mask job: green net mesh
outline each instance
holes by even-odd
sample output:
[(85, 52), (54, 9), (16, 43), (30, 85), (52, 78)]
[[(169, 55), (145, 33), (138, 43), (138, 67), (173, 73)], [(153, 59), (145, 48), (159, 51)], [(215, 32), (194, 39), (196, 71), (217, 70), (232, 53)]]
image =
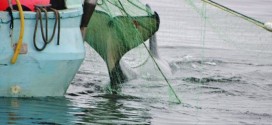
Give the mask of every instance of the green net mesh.
[(148, 7), (137, 0), (98, 0), (96, 8), (94, 13), (90, 21), (86, 35), (86, 40), (90, 46), (96, 50), (106, 63), (109, 71), (111, 82), (122, 82), (126, 78), (122, 73), (120, 66), (120, 60), (125, 53), (141, 44), (150, 37), (158, 30), (159, 26), (159, 19), (157, 15)]
[[(241, 13), (237, 14), (221, 7), (218, 7), (213, 4), (210, 4), (208, 0), (185, 0), (180, 3), (180, 10), (179, 10), (181, 18), (178, 28), (172, 28), (184, 32), (178, 35), (179, 41), (175, 43), (180, 43), (184, 50), (188, 49), (188, 51), (184, 51), (180, 54), (194, 58), (190, 60), (202, 60), (192, 65), (193, 69), (191, 73), (187, 71), (187, 74), (181, 74), (181, 76), (191, 78), (189, 81), (184, 80), (189, 83), (193, 81), (197, 83), (200, 87), (205, 85), (203, 84), (210, 83), (204, 80), (211, 80), (208, 78), (231, 78), (240, 77), (244, 79), (249, 79), (253, 81), (250, 77), (255, 73), (259, 71), (267, 70), (271, 62), (270, 57), (271, 57), (272, 39), (272, 32), (268, 30), (264, 27), (264, 22), (271, 20), (262, 20), (257, 18), (253, 18), (248, 15)], [(236, 89), (232, 85), (227, 89)], [(213, 0), (219, 3), (223, 1)], [(216, 79), (215, 82), (220, 82), (220, 80)], [(196, 97), (201, 95), (198, 93)], [(224, 84), (219, 86), (225, 86)], [(267, 66), (266, 69), (263, 67)], [(271, 19), (272, 17), (267, 17)]]
[[(254, 55), (254, 58), (250, 59), (249, 63), (253, 62), (262, 64), (267, 63), (271, 63), (271, 61), (260, 62), (259, 59), (268, 57), (271, 52), (272, 44), (268, 41), (272, 41), (272, 33), (259, 25), (260, 21), (253, 22), (200, 0), (183, 0), (179, 1), (175, 0), (166, 2), (162, 0), (159, 0), (153, 3), (160, 3), (154, 7), (164, 8), (166, 6), (173, 6), (173, 11), (171, 8), (161, 9), (159, 13), (162, 18), (161, 26), (162, 30), (157, 33), (160, 44), (165, 47), (181, 47), (183, 50), (177, 58), (184, 55), (189, 57), (197, 58), (201, 58), (201, 61), (196, 63), (196, 65), (192, 65), (193, 69), (192, 74), (196, 74), (200, 77), (208, 77), (218, 75), (219, 70), (211, 66), (217, 63), (214, 59), (223, 58), (228, 61), (239, 64), (242, 60), (247, 60), (250, 55)], [(88, 26), (88, 30), (86, 34), (86, 40), (105, 61), (109, 70), (110, 80), (116, 82), (123, 82), (124, 78), (119, 63), (124, 54), (136, 47), (140, 45), (157, 31), (159, 27), (159, 23), (158, 18), (154, 12), (148, 7), (137, 0), (99, 0), (95, 11)], [(148, 53), (142, 51), (145, 47), (134, 49), (133, 54), (129, 54), (138, 57), (132, 58), (125, 58), (132, 61), (136, 58), (142, 59), (131, 66), (133, 68), (141, 67), (147, 60)], [(242, 72), (239, 68), (231, 69), (229, 74), (235, 74), (232, 72)], [(185, 77), (191, 75), (190, 72), (187, 74), (179, 74)], [(174, 63), (172, 66), (178, 65), (178, 63)], [(204, 82), (200, 78), (199, 83)], [(174, 95), (171, 89), (170, 95)], [(144, 1), (148, 3), (148, 0), (142, 0)], [(228, 73), (228, 70), (223, 73)]]
[(201, 21), (200, 26), (205, 32), (205, 46), (208, 47), (221, 47), (227, 49), (239, 49), (240, 51), (271, 52), (271, 43), (267, 43), (272, 40), (272, 33), (264, 28), (264, 23), (253, 18), (247, 16), (238, 12), (236, 12), (244, 16), (240, 16), (228, 10), (221, 7), (216, 6), (213, 1), (205, 0), (185, 0), (198, 15)]

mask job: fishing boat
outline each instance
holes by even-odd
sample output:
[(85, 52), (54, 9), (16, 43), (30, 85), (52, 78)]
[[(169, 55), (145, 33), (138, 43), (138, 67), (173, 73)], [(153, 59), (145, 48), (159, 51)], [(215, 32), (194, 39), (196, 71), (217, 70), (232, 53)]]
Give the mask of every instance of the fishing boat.
[[(81, 1), (67, 0), (63, 1), (59, 0), (15, 0), (1, 0), (0, 11), (0, 39), (0, 97), (34, 97), (57, 96), (63, 96), (65, 93), (69, 85), (79, 68), (85, 56), (85, 52), (82, 35), (80, 27), (83, 11)], [(90, 3), (97, 1), (89, 0), (85, 0), (84, 7), (94, 8), (95, 3)], [(85, 18), (90, 17), (91, 11), (85, 14)]]
[(143, 4), (137, 0), (85, 0), (82, 8), (82, 0), (41, 0), (31, 0), (1, 0), (0, 11), (0, 69), (0, 97), (34, 97), (57, 96), (63, 96), (79, 68), (85, 56), (85, 51), (83, 41), (86, 40), (101, 56), (105, 61), (108, 67), (110, 78), (113, 83), (118, 83), (123, 81), (122, 72), (119, 65), (120, 60), (125, 53), (141, 44), (155, 33), (159, 28), (159, 18), (156, 12), (151, 11), (150, 7)]

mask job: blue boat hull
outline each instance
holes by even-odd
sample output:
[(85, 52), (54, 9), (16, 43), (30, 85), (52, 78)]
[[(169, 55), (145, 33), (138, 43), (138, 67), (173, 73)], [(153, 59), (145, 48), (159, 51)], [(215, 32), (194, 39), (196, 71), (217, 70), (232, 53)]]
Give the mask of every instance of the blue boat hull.
[[(13, 36), (10, 38), (10, 19), (7, 12), (0, 12), (0, 50), (0, 97), (33, 97), (56, 96), (63, 96), (65, 93), (69, 85), (79, 68), (85, 56), (85, 50), (79, 26), (80, 24), (82, 12), (82, 8), (66, 10), (60, 11), (61, 19), (61, 24), (60, 45), (57, 45), (57, 31), (55, 37), (51, 43), (41, 52), (36, 50), (33, 43), (33, 38), (36, 14), (35, 12), (25, 12), (25, 33), (23, 43), (27, 45), (27, 54), (20, 54), (16, 64), (11, 64), (10, 61), (14, 53), (13, 46), (18, 40), (20, 24), (19, 19), (19, 14), (15, 12), (13, 13), (15, 18), (14, 23)], [(49, 34), (52, 33), (54, 21), (54, 14), (49, 11)], [(40, 47), (43, 43), (40, 31), (38, 27), (37, 38), (37, 42)]]

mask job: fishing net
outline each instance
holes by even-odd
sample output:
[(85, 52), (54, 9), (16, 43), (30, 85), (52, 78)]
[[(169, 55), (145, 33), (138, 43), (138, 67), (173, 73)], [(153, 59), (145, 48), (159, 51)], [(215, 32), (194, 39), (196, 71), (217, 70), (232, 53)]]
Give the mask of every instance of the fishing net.
[[(118, 84), (122, 82), (126, 79), (120, 66), (120, 60), (127, 52), (143, 43), (148, 39), (158, 30), (159, 26), (159, 19), (158, 15), (147, 6), (143, 4), (137, 0), (98, 0), (96, 7), (89, 24), (87, 30), (85, 39), (90, 46), (99, 54), (106, 63), (109, 73), (110, 79), (113, 84)], [(141, 55), (141, 52), (138, 54)]]
[[(166, 41), (175, 45), (180, 45), (180, 49), (183, 49), (180, 54), (181, 59), (176, 62), (177, 67), (183, 70), (180, 74), (184, 82), (190, 86), (195, 87), (196, 83), (198, 88), (211, 87), (219, 88), (223, 90), (236, 90), (240, 91), (242, 87), (238, 88), (237, 86), (243, 82), (255, 82), (265, 84), (269, 84), (262, 81), (258, 81), (251, 76), (253, 76), (264, 79), (269, 79), (266, 75), (267, 70), (271, 69), (270, 64), (271, 64), (272, 32), (265, 25), (266, 22), (271, 21), (272, 17), (268, 17), (264, 19), (255, 18), (237, 11), (221, 1), (215, 0), (216, 2), (208, 0), (184, 0), (179, 3), (179, 9), (175, 10), (180, 14), (176, 18), (180, 20), (175, 25), (167, 24), (168, 28), (175, 30), (179, 33), (178, 38), (168, 39), (160, 38)], [(201, 92), (197, 92), (194, 88), (192, 93), (196, 93), (196, 101), (197, 97), (201, 97), (203, 93), (212, 91), (208, 89), (201, 89)], [(251, 91), (252, 87), (248, 87), (245, 91)], [(227, 83), (230, 85), (223, 85), (218, 83)], [(169, 37), (172, 31), (167, 31)], [(220, 91), (220, 93), (224, 93), (224, 91)], [(229, 83), (236, 83), (231, 85)], [(173, 41), (177, 39), (179, 41)]]
[[(155, 77), (163, 80), (167, 82), (169, 87), (171, 91), (174, 91), (160, 66), (156, 61), (158, 55), (156, 51), (156, 37), (153, 35), (158, 31), (160, 22), (159, 15), (154, 11), (147, 5), (145, 5), (138, 0), (98, 0), (96, 6), (95, 10), (88, 26), (85, 39), (90, 46), (100, 55), (105, 62), (107, 66), (110, 79), (111, 83), (108, 89), (111, 93), (120, 92), (121, 87), (125, 81), (137, 78), (139, 75), (144, 77), (146, 79), (152, 79)], [(151, 39), (153, 48), (152, 47), (149, 49), (147, 44), (143, 43), (149, 39)], [(142, 88), (148, 88), (148, 83), (144, 82)], [(134, 85), (141, 86), (138, 82)]]
[[(269, 27), (264, 26), (270, 21), (267, 18), (263, 19), (254, 18), (236, 11), (230, 7), (227, 7), (227, 4), (220, 4), (220, 1), (202, 0), (184, 0), (183, 14), (187, 15), (190, 21), (184, 19), (184, 23), (187, 23), (181, 27), (180, 30), (187, 30), (187, 34), (181, 35), (183, 37), (182, 41), (191, 42), (186, 45), (183, 42), (183, 45), (188, 46), (201, 47), (193, 56), (192, 52), (187, 54), (195, 57), (202, 61), (196, 66), (200, 72), (202, 78), (217, 76), (226, 76), (228, 77), (239, 76), (244, 73), (254, 72), (254, 70), (261, 70), (256, 67), (261, 65), (265, 66), (270, 64), (272, 62), (267, 57), (271, 57), (272, 39), (272, 33)], [(230, 68), (220, 72), (221, 69), (217, 68), (223, 65), (234, 64), (229, 67)], [(252, 67), (245, 68), (246, 63), (248, 66), (252, 64)], [(187, 37), (192, 35), (194, 33), (193, 37)]]
[[(272, 40), (272, 36), (271, 32), (267, 30), (262, 22), (244, 15), (235, 14), (229, 10), (211, 4), (206, 0), (184, 0), (182, 1), (168, 1), (167, 4), (163, 4), (153, 5), (162, 8), (169, 5), (173, 6), (177, 10), (170, 10), (160, 9), (159, 13), (163, 20), (160, 27), (164, 30), (157, 33), (160, 46), (169, 47), (179, 47), (184, 50), (177, 58), (181, 56), (182, 60), (171, 64), (171, 68), (184, 68), (184, 61), (193, 62), (191, 65), (193, 71), (182, 75), (183, 77), (195, 75), (195, 77), (182, 80), (187, 81), (197, 80), (202, 84), (212, 76), (218, 76), (219, 82), (221, 77), (229, 73), (229, 78), (233, 78), (234, 74), (243, 72), (242, 68), (230, 67), (230, 70), (220, 74), (218, 67), (214, 66), (230, 62), (234, 64), (247, 63), (257, 65), (264, 65), (272, 62), (268, 59), (264, 58), (271, 56), (271, 50), (272, 44), (268, 42)], [(120, 61), (124, 54), (131, 55), (124, 58), (131, 62), (129, 68), (136, 68), (140, 67), (143, 69), (151, 67), (157, 67), (155, 63), (151, 66), (145, 68), (142, 64), (146, 63), (149, 53), (145, 51), (146, 47), (142, 43), (151, 37), (158, 29), (159, 20), (156, 14), (148, 6), (144, 5), (138, 0), (99, 0), (95, 11), (88, 26), (88, 30), (86, 34), (86, 40), (103, 59), (106, 63), (108, 68), (111, 81), (118, 82), (123, 82), (124, 78), (120, 65)], [(166, 3), (160, 0), (155, 3)], [(171, 90), (170, 95), (175, 95)], [(248, 58), (253, 55), (255, 58)], [(181, 32), (183, 34), (174, 35)], [(173, 22), (166, 20), (175, 20)], [(178, 54), (173, 52), (173, 55)], [(174, 15), (170, 14), (177, 13)]]
[[(201, 96), (200, 94), (210, 90), (208, 89), (201, 89), (202, 92), (196, 91), (198, 88), (214, 86), (216, 88), (222, 88), (226, 90), (230, 89), (235, 90), (239, 83), (237, 82), (254, 81), (251, 77), (257, 71), (258, 73), (270, 69), (269, 66), (271, 63), (272, 33), (264, 27), (264, 22), (271, 21), (272, 17), (268, 17), (264, 19), (250, 17), (247, 13), (243, 14), (237, 10), (241, 14), (236, 14), (228, 9), (210, 4), (209, 1), (195, 0), (172, 0), (165, 2), (162, 0), (158, 0), (152, 4), (160, 15), (162, 21), (161, 22), (160, 30), (157, 34), (160, 45), (165, 50), (171, 50), (175, 52), (167, 52), (168, 56), (172, 56), (173, 60), (172, 67), (179, 70), (175, 74), (178, 80), (179, 79), (178, 83), (183, 84), (187, 89), (180, 88), (177, 84), (175, 87), (186, 101), (196, 99)], [(234, 83), (238, 83), (235, 85), (217, 85), (217, 83)], [(235, 10), (235, 9), (219, 0), (215, 0), (223, 5)], [(185, 95), (191, 90), (190, 94), (194, 93), (197, 96)], [(258, 77), (266, 79), (266, 75)], [(188, 99), (185, 97), (192, 97)]]
[[(204, 32), (203, 37), (205, 34), (205, 47), (213, 47), (215, 46), (227, 49), (238, 49), (242, 51), (247, 51), (271, 52), (271, 43), (268, 43), (268, 41), (271, 41), (271, 32), (265, 29), (264, 23), (263, 23), (257, 19), (254, 19), (238, 12), (234, 14), (233, 10), (232, 10), (213, 1), (207, 0), (185, 0), (192, 8), (197, 13), (198, 13), (202, 21), (200, 24), (203, 26), (200, 26)], [(208, 41), (213, 41), (211, 42)]]

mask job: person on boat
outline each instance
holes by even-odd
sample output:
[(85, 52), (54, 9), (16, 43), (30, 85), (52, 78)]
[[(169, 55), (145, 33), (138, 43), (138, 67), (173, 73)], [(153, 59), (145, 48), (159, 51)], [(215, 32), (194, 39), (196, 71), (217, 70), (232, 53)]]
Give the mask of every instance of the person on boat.
[[(20, 0), (20, 2), (22, 5), (23, 10), (28, 11), (35, 11), (35, 9), (34, 5), (41, 4), (50, 4), (50, 0)], [(16, 0), (4, 0), (0, 0), (0, 11), (5, 11), (10, 7), (9, 5), (9, 1), (10, 1), (15, 10), (16, 10), (17, 6), (16, 4)]]

